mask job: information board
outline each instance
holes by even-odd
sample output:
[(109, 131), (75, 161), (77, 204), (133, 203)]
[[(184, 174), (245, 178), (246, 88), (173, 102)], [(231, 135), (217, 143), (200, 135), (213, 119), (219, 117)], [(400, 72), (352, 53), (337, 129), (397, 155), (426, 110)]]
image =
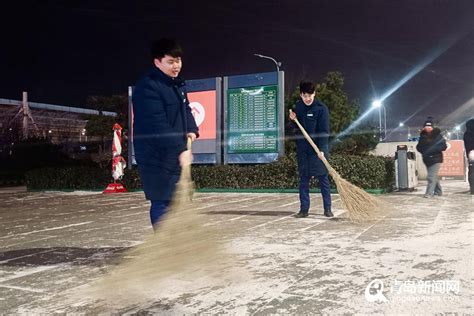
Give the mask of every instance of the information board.
[[(200, 136), (198, 140), (215, 140), (217, 135), (216, 130), (216, 90), (212, 90), (208, 91), (188, 92), (187, 94), (190, 104), (189, 105), (197, 126), (198, 126)], [(215, 152), (215, 144), (213, 150), (212, 152)]]
[(260, 86), (243, 88), (227, 89), (227, 134), (228, 140), (227, 153), (263, 153), (278, 152), (278, 85)]
[(439, 171), (439, 176), (443, 179), (464, 179), (465, 175), (465, 161), (464, 142), (461, 140), (449, 140), (448, 143), (448, 148), (443, 153), (443, 162)]

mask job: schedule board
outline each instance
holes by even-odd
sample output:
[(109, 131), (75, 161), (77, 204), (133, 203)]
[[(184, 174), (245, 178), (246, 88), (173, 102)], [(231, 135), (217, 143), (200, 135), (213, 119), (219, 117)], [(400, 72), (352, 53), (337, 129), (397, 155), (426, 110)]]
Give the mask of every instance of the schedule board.
[(277, 85), (269, 86), (231, 89), (227, 90), (228, 106), (227, 116), (228, 127), (228, 140), (227, 153), (234, 153), (278, 152), (278, 104)]
[(284, 154), (284, 121), (283, 84), (284, 74), (281, 72), (261, 73), (228, 77), (224, 77), (224, 164), (270, 163)]

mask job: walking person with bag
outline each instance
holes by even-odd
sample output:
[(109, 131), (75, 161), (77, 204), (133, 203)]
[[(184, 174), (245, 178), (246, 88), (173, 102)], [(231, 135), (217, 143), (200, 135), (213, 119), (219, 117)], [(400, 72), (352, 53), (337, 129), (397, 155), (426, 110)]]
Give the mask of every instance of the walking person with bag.
[(427, 177), (428, 182), (425, 194), (424, 195), (425, 198), (432, 198), (434, 195), (441, 196), (443, 192), (438, 177), (439, 170), (443, 161), (443, 152), (448, 148), (445, 139), (441, 134), (441, 130), (439, 128), (433, 127), (433, 123), (430, 119), (424, 123), (424, 127), (420, 134), (420, 138), (416, 148), (422, 155), (423, 161), (427, 169), (428, 174)]

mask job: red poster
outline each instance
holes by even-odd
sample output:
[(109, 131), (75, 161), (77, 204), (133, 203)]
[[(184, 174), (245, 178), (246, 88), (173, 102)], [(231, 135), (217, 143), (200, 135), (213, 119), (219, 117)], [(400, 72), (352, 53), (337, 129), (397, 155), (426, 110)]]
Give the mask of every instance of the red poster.
[(190, 102), (189, 106), (190, 106), (197, 125), (198, 125), (200, 135), (199, 140), (210, 139), (216, 139), (216, 91), (214, 90), (207, 91), (193, 92), (188, 93), (188, 98)]
[(464, 161), (465, 163), (464, 146), (464, 142), (461, 140), (451, 140), (447, 142), (448, 144), (448, 149), (443, 152), (444, 161), (441, 167), (439, 172), (439, 176), (444, 177), (463, 177), (465, 172), (465, 168)]

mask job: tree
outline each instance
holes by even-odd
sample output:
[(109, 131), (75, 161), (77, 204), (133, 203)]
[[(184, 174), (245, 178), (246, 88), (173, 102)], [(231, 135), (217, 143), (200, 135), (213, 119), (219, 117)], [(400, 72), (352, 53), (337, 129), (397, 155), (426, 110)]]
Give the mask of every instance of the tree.
[(123, 128), (122, 133), (123, 137), (122, 146), (122, 156), (127, 156), (127, 148), (126, 133), (128, 126), (128, 95), (113, 95), (111, 96), (91, 96), (87, 98), (87, 103), (95, 109), (99, 111), (109, 111), (118, 113), (116, 117), (102, 115), (90, 115), (86, 116), (87, 122), (85, 129), (89, 140), (95, 138), (95, 142), (89, 143), (88, 147), (91, 147), (91, 159), (95, 162), (102, 166), (108, 165), (111, 159), (110, 152), (111, 144), (113, 140), (113, 127), (115, 123), (119, 123)]
[(103, 139), (112, 138), (112, 127), (115, 123), (119, 123), (125, 130), (128, 125), (128, 99), (127, 95), (113, 95), (111, 96), (91, 96), (87, 98), (87, 103), (95, 109), (99, 111), (109, 111), (117, 113), (117, 117), (106, 116), (102, 115), (88, 115), (86, 118), (88, 121), (86, 125), (87, 136), (97, 136)]
[(120, 116), (120, 114), (127, 115), (128, 111), (128, 96), (125, 94), (118, 94), (120, 95), (102, 96), (89, 96), (85, 102), (90, 105), (95, 109), (99, 111), (108, 111), (117, 112)]
[(319, 99), (328, 106), (331, 117), (331, 132), (334, 134), (338, 134), (348, 127), (354, 120), (359, 113), (360, 106), (357, 100), (349, 101), (347, 95), (343, 90), (344, 82), (344, 78), (340, 72), (329, 72), (324, 79), (323, 83), (317, 85), (316, 94)]

